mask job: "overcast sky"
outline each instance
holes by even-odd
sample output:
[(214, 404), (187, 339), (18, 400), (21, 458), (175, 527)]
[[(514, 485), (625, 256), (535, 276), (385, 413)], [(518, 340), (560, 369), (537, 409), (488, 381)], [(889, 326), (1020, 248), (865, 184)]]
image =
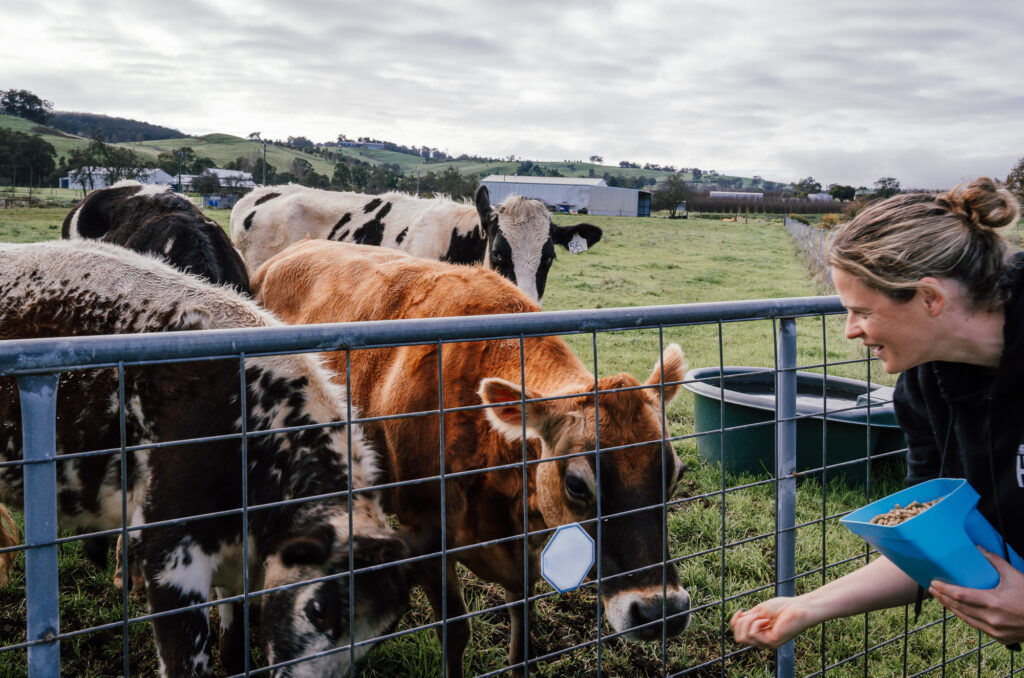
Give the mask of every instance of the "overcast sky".
[(217, 131), (245, 137), (255, 130), (274, 140), (301, 135), (317, 141), (363, 136), (469, 154), (556, 161), (602, 155), (607, 165), (626, 159), (790, 182), (809, 175), (821, 182), (871, 186), (880, 176), (895, 176), (905, 188), (943, 188), (981, 174), (1003, 178), (1024, 152), (1024, 3), (1018, 0), (802, 2), (628, 0), (551, 1), (411, 0), (177, 0), (167, 3), (108, 0), (34, 2), (0, 0), (0, 89), (28, 89), (63, 110), (133, 118), (198, 135)]

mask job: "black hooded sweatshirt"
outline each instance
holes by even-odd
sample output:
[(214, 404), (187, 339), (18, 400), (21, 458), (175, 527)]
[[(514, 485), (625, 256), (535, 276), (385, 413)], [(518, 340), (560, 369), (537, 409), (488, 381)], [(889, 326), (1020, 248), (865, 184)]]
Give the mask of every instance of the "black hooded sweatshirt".
[(967, 364), (936, 361), (910, 368), (899, 376), (895, 392), (894, 404), (898, 420), (908, 439), (908, 485), (940, 477), (966, 478), (980, 495), (979, 510), (1019, 554), (1024, 554), (1024, 526), (1019, 509), (1024, 506), (1024, 252), (1014, 255), (1000, 284), (1005, 298), (1004, 350), (997, 370)]

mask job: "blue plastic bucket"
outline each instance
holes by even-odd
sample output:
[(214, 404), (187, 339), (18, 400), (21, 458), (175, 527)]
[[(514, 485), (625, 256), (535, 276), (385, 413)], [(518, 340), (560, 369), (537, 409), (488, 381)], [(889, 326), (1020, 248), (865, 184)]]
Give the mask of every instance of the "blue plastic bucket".
[[(982, 589), (994, 588), (999, 582), (998, 572), (978, 550), (976, 544), (1002, 557), (1003, 539), (976, 507), (980, 496), (965, 479), (939, 478), (916, 485), (871, 503), (843, 517), (841, 522), (898, 566), (923, 587), (927, 588), (933, 579), (966, 587)], [(937, 504), (898, 525), (888, 526), (871, 523), (871, 519), (878, 515), (887, 513), (898, 504), (904, 507), (914, 501), (924, 503), (941, 497)], [(1011, 565), (1024, 572), (1024, 560), (1008, 545)]]

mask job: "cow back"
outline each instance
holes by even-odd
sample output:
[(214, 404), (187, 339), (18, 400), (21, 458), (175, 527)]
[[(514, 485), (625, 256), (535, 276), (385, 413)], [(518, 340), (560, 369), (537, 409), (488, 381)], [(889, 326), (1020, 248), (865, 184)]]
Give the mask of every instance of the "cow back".
[(156, 255), (179, 269), (199, 276), (215, 284), (229, 284), (242, 293), (249, 293), (248, 274), (243, 260), (222, 228), (202, 213), (188, 198), (172, 191), (170, 187), (145, 185), (126, 180), (110, 187), (94, 190), (66, 216), (62, 226), (62, 237), (66, 239), (98, 239), (125, 247), (141, 253)]

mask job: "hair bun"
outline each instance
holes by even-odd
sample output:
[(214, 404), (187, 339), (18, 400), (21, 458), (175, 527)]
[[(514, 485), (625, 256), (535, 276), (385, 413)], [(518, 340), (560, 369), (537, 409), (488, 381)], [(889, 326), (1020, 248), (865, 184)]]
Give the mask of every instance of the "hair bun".
[(939, 196), (938, 200), (946, 206), (951, 213), (961, 217), (967, 225), (973, 228), (997, 229), (1016, 222), (1020, 213), (1020, 207), (1017, 198), (1009, 191), (988, 177), (981, 177), (966, 184), (962, 184)]

